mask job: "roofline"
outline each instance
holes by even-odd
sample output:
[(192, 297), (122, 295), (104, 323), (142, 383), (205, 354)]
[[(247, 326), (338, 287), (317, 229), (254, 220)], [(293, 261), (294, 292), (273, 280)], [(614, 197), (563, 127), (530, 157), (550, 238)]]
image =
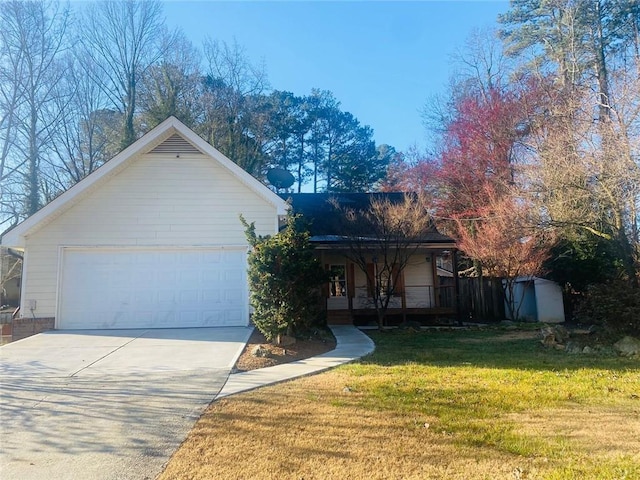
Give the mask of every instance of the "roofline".
[(24, 247), (25, 237), (44, 225), (65, 211), (79, 198), (102, 180), (118, 172), (126, 165), (127, 161), (139, 155), (146, 153), (153, 147), (177, 132), (205, 154), (210, 156), (233, 174), (243, 183), (276, 208), (278, 215), (285, 215), (289, 207), (286, 202), (260, 182), (208, 143), (176, 118), (172, 116), (168, 118), (93, 172), (74, 185), (3, 235), (0, 244), (9, 247)]
[[(408, 248), (417, 248), (454, 250), (458, 248), (455, 242), (447, 241), (435, 241), (417, 242), (403, 245)], [(320, 250), (333, 249), (350, 249), (351, 245), (349, 241), (313, 241), (311, 238), (310, 242), (315, 248)], [(362, 243), (361, 245), (363, 249), (374, 248), (380, 245), (380, 242), (373, 241)]]

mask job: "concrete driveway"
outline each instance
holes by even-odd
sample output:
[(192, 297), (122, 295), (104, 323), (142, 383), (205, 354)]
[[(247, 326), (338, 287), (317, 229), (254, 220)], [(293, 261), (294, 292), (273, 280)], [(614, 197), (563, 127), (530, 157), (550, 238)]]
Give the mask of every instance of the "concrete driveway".
[(86, 331), (51, 331), (0, 347), (0, 479), (153, 479), (185, 437), (197, 419), (222, 388), (232, 367), (249, 337), (251, 327), (182, 329)]

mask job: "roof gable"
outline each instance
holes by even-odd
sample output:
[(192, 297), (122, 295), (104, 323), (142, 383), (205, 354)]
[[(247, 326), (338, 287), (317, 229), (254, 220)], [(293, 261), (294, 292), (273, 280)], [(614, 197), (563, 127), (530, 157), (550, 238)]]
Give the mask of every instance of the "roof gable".
[(286, 202), (260, 182), (209, 144), (175, 117), (170, 117), (103, 165), (5, 234), (2, 239), (2, 245), (13, 247), (24, 246), (25, 237), (52, 221), (80, 201), (98, 187), (129, 166), (134, 159), (143, 154), (172, 154), (179, 158), (181, 154), (198, 155), (206, 155), (224, 167), (241, 182), (270, 204), (275, 207), (279, 216), (285, 214), (288, 207)]

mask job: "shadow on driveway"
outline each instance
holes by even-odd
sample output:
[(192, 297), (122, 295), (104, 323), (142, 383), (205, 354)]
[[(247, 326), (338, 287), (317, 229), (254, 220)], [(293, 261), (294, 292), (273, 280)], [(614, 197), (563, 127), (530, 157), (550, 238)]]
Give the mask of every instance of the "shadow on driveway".
[[(104, 356), (102, 351), (94, 354), (101, 359), (95, 362), (86, 352), (69, 354), (78, 364), (60, 359), (65, 368), (57, 369), (50, 358), (43, 358), (47, 350), (38, 347), (43, 340), (34, 338), (34, 358), (29, 359), (23, 342), (21, 351), (0, 349), (0, 479), (134, 479), (155, 478), (201, 414), (225, 384), (230, 368), (201, 368), (212, 354), (211, 349), (204, 348), (200, 353), (205, 357), (190, 359), (193, 343), (189, 342), (165, 351), (160, 343), (113, 348), (115, 361), (109, 362), (109, 355)], [(176, 368), (156, 371), (144, 359), (167, 354), (166, 364), (170, 364), (172, 355), (177, 357)], [(243, 347), (251, 329), (242, 329), (235, 337), (236, 349), (227, 349), (225, 355), (235, 356)], [(55, 347), (50, 351), (63, 357), (65, 350)], [(130, 374), (126, 368), (126, 358), (131, 360)], [(190, 369), (183, 363), (190, 361), (197, 365)], [(84, 358), (94, 366), (83, 366)]]

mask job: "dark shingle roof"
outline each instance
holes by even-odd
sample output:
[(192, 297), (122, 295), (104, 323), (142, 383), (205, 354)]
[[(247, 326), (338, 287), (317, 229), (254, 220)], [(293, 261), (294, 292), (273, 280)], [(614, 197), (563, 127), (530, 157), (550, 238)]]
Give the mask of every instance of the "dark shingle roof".
[[(401, 192), (391, 192), (387, 193), (311, 193), (281, 194), (281, 197), (290, 202), (295, 213), (300, 213), (310, 222), (309, 228), (312, 238), (312, 242), (321, 243), (338, 243), (345, 240), (344, 224), (342, 220), (342, 212), (336, 207), (336, 203), (342, 208), (350, 209), (356, 212), (368, 210), (373, 198), (386, 199), (393, 203), (401, 203), (404, 199), (406, 194)], [(418, 241), (432, 243), (454, 243), (453, 239), (438, 232), (434, 224), (428, 231), (424, 233)]]

